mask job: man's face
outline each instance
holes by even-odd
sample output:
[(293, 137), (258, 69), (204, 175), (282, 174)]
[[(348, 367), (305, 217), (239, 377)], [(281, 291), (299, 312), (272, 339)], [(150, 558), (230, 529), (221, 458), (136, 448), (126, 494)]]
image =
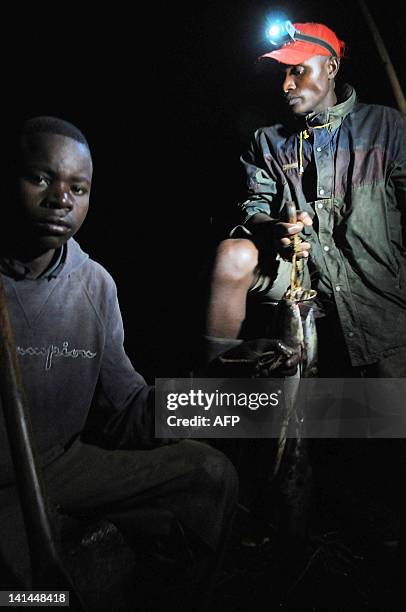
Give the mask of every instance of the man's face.
[(65, 136), (48, 133), (42, 133), (24, 137), (21, 146), (21, 157), (18, 175), (18, 188), (19, 210), (22, 214), (17, 216), (21, 221), (20, 229), (41, 251), (45, 251), (58, 248), (77, 232), (84, 220), (88, 211), (92, 174), (92, 160), (88, 149), (85, 145)]
[(320, 112), (330, 107), (335, 105), (336, 101), (331, 74), (333, 68), (328, 57), (322, 56), (314, 56), (298, 65), (283, 65), (282, 68), (284, 76), (283, 85), (282, 85), (286, 100), (292, 112), (296, 115), (306, 115), (312, 112)]

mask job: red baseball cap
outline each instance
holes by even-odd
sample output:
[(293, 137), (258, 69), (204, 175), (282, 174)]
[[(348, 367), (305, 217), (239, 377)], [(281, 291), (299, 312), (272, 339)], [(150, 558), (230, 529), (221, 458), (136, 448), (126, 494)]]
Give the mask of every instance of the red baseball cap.
[[(335, 54), (325, 47), (317, 43), (317, 41), (309, 41), (297, 39), (287, 43), (277, 50), (263, 54), (260, 58), (269, 57), (285, 64), (292, 65), (300, 64), (316, 55), (330, 56)], [(345, 45), (343, 41), (339, 40), (335, 33), (325, 25), (317, 23), (296, 23), (292, 25), (301, 34), (313, 37), (320, 39), (329, 45), (339, 59), (343, 56)]]

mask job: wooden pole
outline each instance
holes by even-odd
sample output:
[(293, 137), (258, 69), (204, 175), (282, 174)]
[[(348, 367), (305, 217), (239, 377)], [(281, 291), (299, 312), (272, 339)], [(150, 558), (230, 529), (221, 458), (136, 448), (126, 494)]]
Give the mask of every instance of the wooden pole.
[(27, 536), (32, 568), (33, 586), (34, 590), (68, 590), (70, 594), (70, 605), (75, 611), (82, 612), (85, 608), (70, 579), (57, 550), (48, 515), (47, 506), (35, 453), (32, 429), (29, 414), (26, 405), (18, 359), (7, 307), (2, 277), (0, 273), (0, 396), (11, 454), (13, 462)]
[(359, 5), (367, 23), (372, 35), (388, 77), (392, 86), (393, 92), (400, 112), (406, 117), (406, 100), (394, 68), (381, 36), (373, 18), (366, 4), (365, 0), (358, 0)]

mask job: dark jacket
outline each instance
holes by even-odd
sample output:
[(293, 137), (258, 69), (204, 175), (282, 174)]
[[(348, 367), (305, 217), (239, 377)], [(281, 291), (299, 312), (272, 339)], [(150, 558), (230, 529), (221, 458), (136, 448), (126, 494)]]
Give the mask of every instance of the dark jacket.
[(307, 228), (304, 236), (311, 244), (310, 270), (315, 288), (324, 307), (335, 303), (353, 366), (370, 364), (406, 346), (406, 126), (402, 115), (393, 108), (357, 103), (354, 90), (347, 88), (347, 94), (342, 102), (324, 112), (307, 116), (304, 122), (292, 131), (280, 124), (260, 129), (256, 132), (249, 152), (241, 158), (247, 174), (249, 198), (241, 204), (245, 222), (255, 213), (264, 212), (275, 218), (286, 220), (284, 208), (286, 201), (293, 200), (299, 209), (307, 211), (313, 219), (313, 228)]
[[(72, 239), (67, 242), (66, 262), (57, 274), (34, 280), (18, 278), (3, 274), (7, 303), (16, 344), (37, 448), (43, 465), (60, 455), (83, 430), (92, 404), (93, 418), (98, 424), (100, 435), (107, 445), (118, 447), (134, 447), (147, 445), (153, 437), (153, 403), (152, 390), (134, 369), (123, 348), (124, 333), (114, 281), (106, 270), (81, 250), (77, 242)], [(0, 406), (0, 484), (11, 481), (13, 476), (2, 411)]]

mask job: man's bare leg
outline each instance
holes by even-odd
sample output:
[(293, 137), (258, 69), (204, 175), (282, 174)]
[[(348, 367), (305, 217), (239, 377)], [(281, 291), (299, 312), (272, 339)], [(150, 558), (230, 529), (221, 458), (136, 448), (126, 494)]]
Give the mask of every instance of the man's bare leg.
[(243, 239), (228, 239), (221, 242), (218, 248), (214, 264), (210, 289), (206, 326), (206, 335), (211, 337), (236, 339), (239, 335), (241, 327), (246, 315), (246, 300), (249, 289), (255, 281), (258, 258), (258, 250), (251, 240)]

